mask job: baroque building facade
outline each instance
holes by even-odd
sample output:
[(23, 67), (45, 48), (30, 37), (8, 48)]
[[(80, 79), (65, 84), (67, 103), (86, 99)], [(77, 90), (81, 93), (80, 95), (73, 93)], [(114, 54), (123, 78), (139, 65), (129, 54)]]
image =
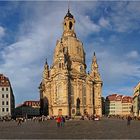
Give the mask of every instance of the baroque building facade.
[(105, 105), (106, 105), (105, 107), (106, 115), (114, 115), (125, 116), (132, 115), (132, 102), (133, 98), (129, 96), (122, 95), (116, 94), (110, 94), (112, 95), (108, 95), (106, 98), (106, 102)]
[(11, 84), (9, 78), (5, 76), (2, 74), (0, 74), (0, 117), (14, 117), (15, 113), (14, 115), (15, 104), (15, 100)]
[(133, 112), (134, 114), (132, 115), (136, 116), (140, 116), (140, 82), (134, 87), (133, 98)]
[(90, 115), (94, 114), (102, 116), (102, 103), (101, 105), (102, 85), (103, 83), (99, 74), (97, 61), (95, 53), (92, 60), (91, 69), (90, 73), (86, 73), (85, 53), (84, 49), (83, 44), (77, 37), (74, 28), (75, 20), (73, 15), (72, 15), (69, 10), (64, 18), (63, 27), (63, 33), (61, 39), (56, 42), (56, 47), (54, 51), (53, 63), (50, 69), (46, 60), (44, 68), (42, 80), (39, 87), (40, 91), (40, 104), (41, 108), (40, 110), (41, 114), (48, 115), (66, 115), (70, 116), (79, 115), (89, 114)]

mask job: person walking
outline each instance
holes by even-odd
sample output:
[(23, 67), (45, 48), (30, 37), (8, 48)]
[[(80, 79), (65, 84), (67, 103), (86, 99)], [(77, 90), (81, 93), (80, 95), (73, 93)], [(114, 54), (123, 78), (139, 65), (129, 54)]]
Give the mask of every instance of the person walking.
[(59, 115), (56, 119), (57, 126), (59, 129), (61, 121), (61, 117)]
[(22, 118), (18, 118), (17, 120), (17, 124), (20, 125), (21, 125), (22, 121)]
[(130, 123), (132, 119), (129, 115), (127, 118), (127, 126), (130, 126)]
[(61, 116), (61, 126), (64, 127), (65, 119), (65, 117), (63, 116)]

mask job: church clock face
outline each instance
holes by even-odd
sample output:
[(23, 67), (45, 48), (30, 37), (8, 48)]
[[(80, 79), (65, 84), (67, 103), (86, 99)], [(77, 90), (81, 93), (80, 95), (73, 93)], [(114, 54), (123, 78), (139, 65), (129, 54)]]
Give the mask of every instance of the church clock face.
[(65, 79), (65, 78), (62, 74), (58, 74), (56, 77), (56, 80), (60, 80), (60, 81)]
[(60, 57), (59, 60), (59, 62), (63, 59)]

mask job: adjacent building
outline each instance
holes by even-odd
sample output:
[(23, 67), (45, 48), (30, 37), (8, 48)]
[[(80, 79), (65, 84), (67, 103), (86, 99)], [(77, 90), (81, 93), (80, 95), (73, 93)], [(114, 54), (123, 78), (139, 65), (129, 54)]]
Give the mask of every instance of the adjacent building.
[(83, 43), (78, 39), (74, 29), (75, 21), (76, 23), (74, 16), (68, 11), (63, 22), (63, 33), (61, 39), (56, 41), (56, 47), (54, 51), (53, 63), (49, 68), (47, 61), (45, 63), (42, 81), (39, 87), (40, 91), (41, 114), (48, 115), (56, 115), (60, 114), (69, 116), (89, 114), (90, 115), (94, 114), (102, 116), (102, 102), (101, 98), (102, 92), (102, 85), (103, 83), (100, 74), (99, 74), (97, 61), (95, 53), (94, 53), (91, 66), (91, 70), (88, 74), (86, 71), (87, 66), (85, 62), (85, 55), (86, 55), (84, 50)]
[(106, 115), (118, 115), (123, 116), (132, 115), (132, 97), (128, 96), (121, 95), (117, 94), (113, 94), (106, 97), (106, 106), (105, 104)]
[(136, 116), (140, 116), (140, 82), (139, 82), (134, 89), (133, 96), (133, 115)]
[(13, 91), (9, 80), (8, 77), (7, 77), (2, 74), (0, 74), (0, 117), (13, 117), (14, 115), (15, 101)]
[(39, 116), (40, 114), (40, 101), (26, 101), (22, 104), (17, 106), (15, 110), (16, 117), (30, 117)]
[(102, 99), (102, 115), (105, 115), (105, 98), (104, 97), (100, 98)]

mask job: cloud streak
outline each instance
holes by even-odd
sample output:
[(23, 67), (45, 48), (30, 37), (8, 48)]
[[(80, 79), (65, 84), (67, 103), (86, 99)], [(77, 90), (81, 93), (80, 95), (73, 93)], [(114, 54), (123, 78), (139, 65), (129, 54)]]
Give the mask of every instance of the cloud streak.
[(5, 30), (1, 25), (0, 28), (0, 40), (5, 34)]

